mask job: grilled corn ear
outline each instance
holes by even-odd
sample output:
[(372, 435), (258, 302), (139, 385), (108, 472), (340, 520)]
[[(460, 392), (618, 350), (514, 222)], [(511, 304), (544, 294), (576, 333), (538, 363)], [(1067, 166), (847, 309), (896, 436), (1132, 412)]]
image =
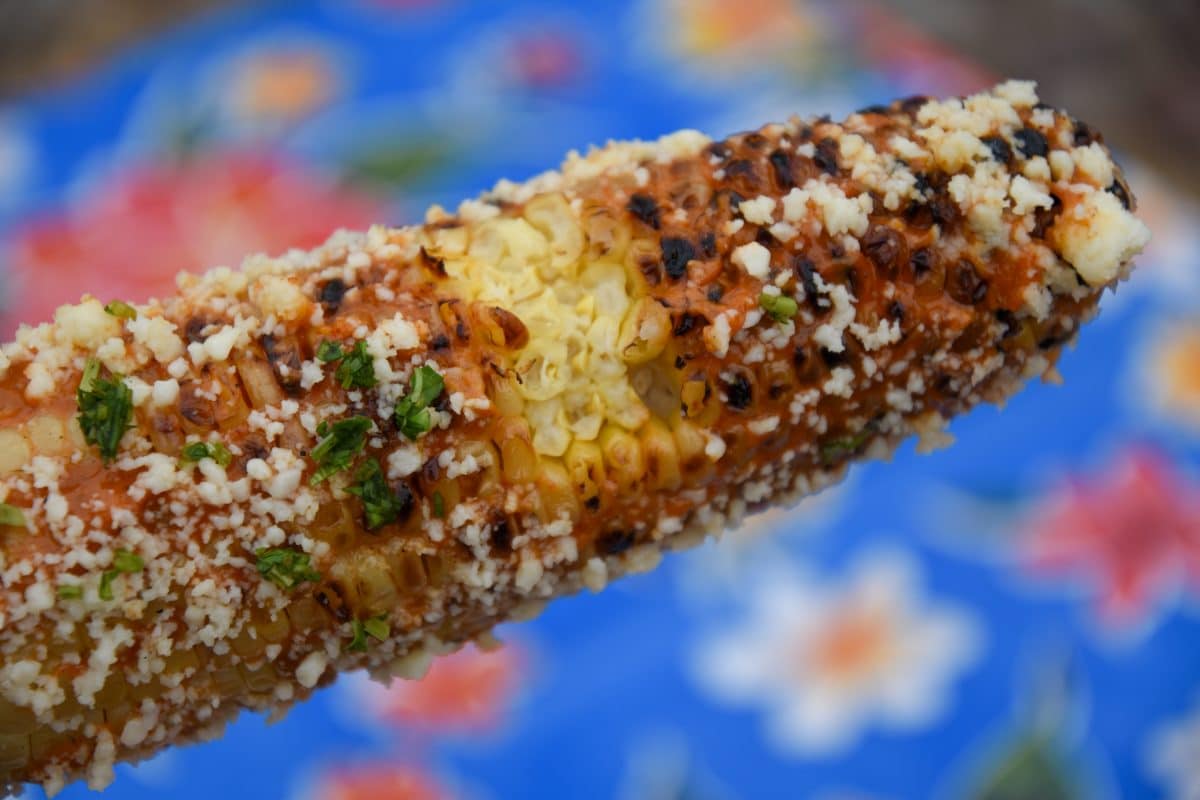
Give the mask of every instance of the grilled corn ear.
[(240, 709), (281, 709), (347, 670), (364, 668), (381, 678), (417, 675), (428, 661), (553, 598), (655, 565), (661, 552), (719, 531), (766, 504), (791, 502), (838, 479), (852, 459), (883, 455), (913, 433), (936, 445), (948, 418), (982, 401), (1003, 401), (1027, 378), (1044, 374), (1148, 239), (1121, 174), (1091, 129), (1038, 103), (1031, 83), (1010, 82), (962, 101), (907, 100), (858, 112), (843, 122), (795, 119), (716, 142), (687, 130), (650, 143), (613, 143), (520, 185), (506, 182), (451, 214), (435, 207), (421, 226), (336, 234), (321, 248), (181, 278), (177, 296), (137, 307), (85, 298), (0, 351), (0, 783), (43, 782), (52, 791), (79, 777), (103, 787), (116, 761), (140, 759), (167, 745), (213, 736)]

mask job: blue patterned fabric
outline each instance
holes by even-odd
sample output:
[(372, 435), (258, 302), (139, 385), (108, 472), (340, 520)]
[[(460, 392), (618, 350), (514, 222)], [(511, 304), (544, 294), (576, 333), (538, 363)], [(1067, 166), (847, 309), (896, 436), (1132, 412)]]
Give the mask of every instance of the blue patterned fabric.
[[(1060, 362), (1063, 386), (1034, 385), (1002, 411), (984, 408), (953, 424), (956, 446), (927, 457), (905, 447), (891, 463), (858, 467), (844, 485), (666, 562), (658, 571), (553, 604), (539, 620), (502, 629), (506, 647), (488, 654), (470, 649), (436, 664), (426, 680), (383, 688), (351, 675), (273, 724), (247, 714), (215, 742), (169, 751), (137, 767), (120, 766), (109, 798), (629, 798), (1200, 798), (1200, 245), (1200, 213), (1132, 163), (1128, 174), (1155, 238), (1136, 275)], [(994, 79), (880, 11), (812, 0), (646, 0), (588, 3), (325, 0), (217, 12), (143, 44), (65, 85), (0, 108), (0, 327), (4, 335), (85, 291), (133, 300), (172, 290), (174, 271), (236, 262), (244, 253), (316, 245), (334, 227), (415, 221), (430, 202), (451, 204), (506, 177), (519, 179), (555, 165), (567, 149), (692, 126), (719, 135), (795, 114), (839, 113), (901, 95), (964, 93)]]

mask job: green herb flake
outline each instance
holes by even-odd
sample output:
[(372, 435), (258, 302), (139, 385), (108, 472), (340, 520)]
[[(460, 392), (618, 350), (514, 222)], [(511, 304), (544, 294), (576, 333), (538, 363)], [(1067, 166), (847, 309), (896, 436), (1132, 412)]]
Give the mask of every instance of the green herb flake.
[(331, 425), (323, 421), (318, 427), (318, 433), (322, 438), (310, 453), (318, 468), (310, 480), (310, 485), (316, 485), (333, 475), (350, 467), (353, 460), (365, 447), (366, 436), (373, 424), (369, 418), (358, 416), (336, 421)]
[(440, 491), (435, 491), (432, 496), (432, 504), (434, 516), (438, 518), (443, 518), (445, 515), (445, 506), (444, 499)]
[(355, 485), (349, 487), (346, 491), (359, 497), (363, 504), (368, 530), (375, 530), (382, 526), (396, 521), (403, 507), (401, 500), (386, 482), (382, 469), (376, 460), (372, 459), (361, 464), (355, 475)]
[(227, 447), (221, 442), (210, 443), (206, 442), (194, 442), (185, 446), (182, 452), (181, 461), (186, 464), (191, 463), (196, 463), (206, 458), (210, 458), (223, 468), (227, 468), (232, 462), (233, 456)]
[(368, 636), (380, 641), (385, 640), (390, 634), (390, 626), (387, 621), (387, 615), (380, 615), (364, 620), (355, 619), (351, 621), (352, 638), (346, 649), (351, 652), (366, 652), (369, 644)]
[(792, 298), (785, 295), (775, 295), (764, 293), (759, 296), (759, 306), (778, 323), (784, 323), (794, 318), (798, 312), (798, 303)]
[(68, 600), (81, 599), (83, 595), (83, 588), (78, 585), (65, 584), (57, 586), (57, 596), (61, 599)]
[(99, 377), (101, 362), (91, 357), (87, 362), (77, 393), (78, 421), (87, 443), (98, 447), (104, 463), (108, 464), (116, 458), (122, 436), (131, 425), (133, 411), (132, 392), (119, 375), (114, 375), (109, 379)]
[(386, 640), (390, 634), (390, 627), (385, 614), (366, 620), (363, 624), (366, 633), (377, 640), (382, 641)]
[(138, 314), (135, 308), (126, 302), (118, 300), (114, 300), (104, 307), (105, 312), (112, 316), (123, 319), (132, 320), (136, 319)]
[(359, 341), (349, 353), (345, 354), (335, 372), (335, 377), (344, 389), (360, 388), (364, 389), (374, 387), (377, 383), (374, 368), (374, 359), (367, 351), (365, 342)]
[(257, 568), (260, 575), (285, 590), (289, 590), (306, 581), (317, 582), (322, 577), (311, 565), (310, 557), (307, 553), (287, 548), (261, 548), (256, 550)]
[(103, 600), (113, 600), (112, 583), (120, 574), (132, 574), (142, 571), (144, 567), (144, 561), (138, 554), (119, 548), (114, 554), (113, 561), (113, 567), (102, 574), (99, 589), (99, 597)]
[(0, 503), (0, 525), (23, 528), (26, 527), (26, 519), (23, 510), (6, 503)]
[(399, 401), (395, 409), (394, 418), (397, 427), (409, 440), (415, 440), (421, 435), (432, 429), (432, 418), (428, 408), (444, 390), (444, 379), (435, 369), (425, 364), (415, 369), (410, 380), (410, 390), (408, 395)]
[(324, 363), (331, 363), (342, 359), (344, 354), (340, 344), (329, 340), (323, 340), (318, 347), (316, 353), (317, 358)]
[(826, 442), (820, 445), (820, 454), (823, 464), (827, 466), (832, 464), (843, 458), (854, 455), (872, 434), (873, 430), (870, 426), (855, 434)]

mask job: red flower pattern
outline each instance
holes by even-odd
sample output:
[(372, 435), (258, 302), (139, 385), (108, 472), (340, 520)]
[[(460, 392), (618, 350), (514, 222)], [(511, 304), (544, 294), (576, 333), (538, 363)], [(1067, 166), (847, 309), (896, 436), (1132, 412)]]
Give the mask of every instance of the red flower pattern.
[(1200, 592), (1200, 485), (1183, 479), (1163, 457), (1151, 451), (1140, 449), (1123, 453), (1101, 474), (1089, 480), (1074, 480), (1039, 506), (1030, 522), (1023, 555), (1033, 571), (1049, 576), (1083, 576), (1098, 593), (1099, 610), (1104, 621), (1121, 626), (1140, 620), (1149, 607), (1179, 588)]
[(364, 704), (374, 716), (391, 725), (447, 732), (452, 731), (479, 733), (494, 730), (502, 721), (502, 716), (523, 678), (526, 657), (515, 645), (509, 644), (499, 649), (485, 652), (470, 646), (456, 653), (436, 659), (426, 676), (418, 681), (395, 681), (388, 688), (375, 683), (363, 684)]
[(312, 793), (313, 800), (450, 800), (453, 796), (430, 776), (415, 767), (386, 764), (343, 766), (319, 778)]
[(219, 265), (237, 266), (247, 254), (317, 246), (337, 227), (363, 227), (382, 219), (382, 207), (374, 198), (338, 187), (280, 157), (258, 152), (203, 153), (182, 161), (141, 164), (124, 168), (93, 186), (65, 211), (28, 221), (13, 233), (6, 256), (9, 269), (0, 311), (0, 338), (9, 339), (19, 322), (35, 323), (48, 320), (56, 307), (90, 292), (101, 298), (140, 301), (174, 292), (174, 276), (181, 271), (199, 271)]

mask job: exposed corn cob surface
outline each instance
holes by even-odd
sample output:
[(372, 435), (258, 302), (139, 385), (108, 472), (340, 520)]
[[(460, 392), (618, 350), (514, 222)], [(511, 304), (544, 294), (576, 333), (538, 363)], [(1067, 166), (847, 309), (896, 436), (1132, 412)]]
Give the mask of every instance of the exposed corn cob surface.
[(115, 761), (142, 758), (167, 745), (214, 736), (240, 708), (281, 709), (346, 670), (366, 668), (381, 677), (418, 675), (428, 661), (555, 597), (654, 566), (663, 550), (695, 543), (768, 503), (789, 502), (838, 479), (850, 459), (884, 454), (914, 432), (935, 443), (947, 418), (983, 400), (1003, 401), (1028, 377), (1043, 375), (1148, 237), (1110, 154), (1088, 127), (1037, 103), (1032, 84), (1011, 82), (964, 101), (909, 100), (851, 115), (845, 122), (791, 120), (717, 142), (686, 131), (649, 143), (613, 144), (520, 185), (506, 182), (452, 214), (434, 208), (424, 226), (336, 235), (318, 251), (248, 259), (243, 270), (181, 278), (178, 296), (138, 308), (86, 299), (37, 328), (24, 328), (0, 356), (0, 782), (42, 781), (51, 791), (78, 777), (103, 787)]

